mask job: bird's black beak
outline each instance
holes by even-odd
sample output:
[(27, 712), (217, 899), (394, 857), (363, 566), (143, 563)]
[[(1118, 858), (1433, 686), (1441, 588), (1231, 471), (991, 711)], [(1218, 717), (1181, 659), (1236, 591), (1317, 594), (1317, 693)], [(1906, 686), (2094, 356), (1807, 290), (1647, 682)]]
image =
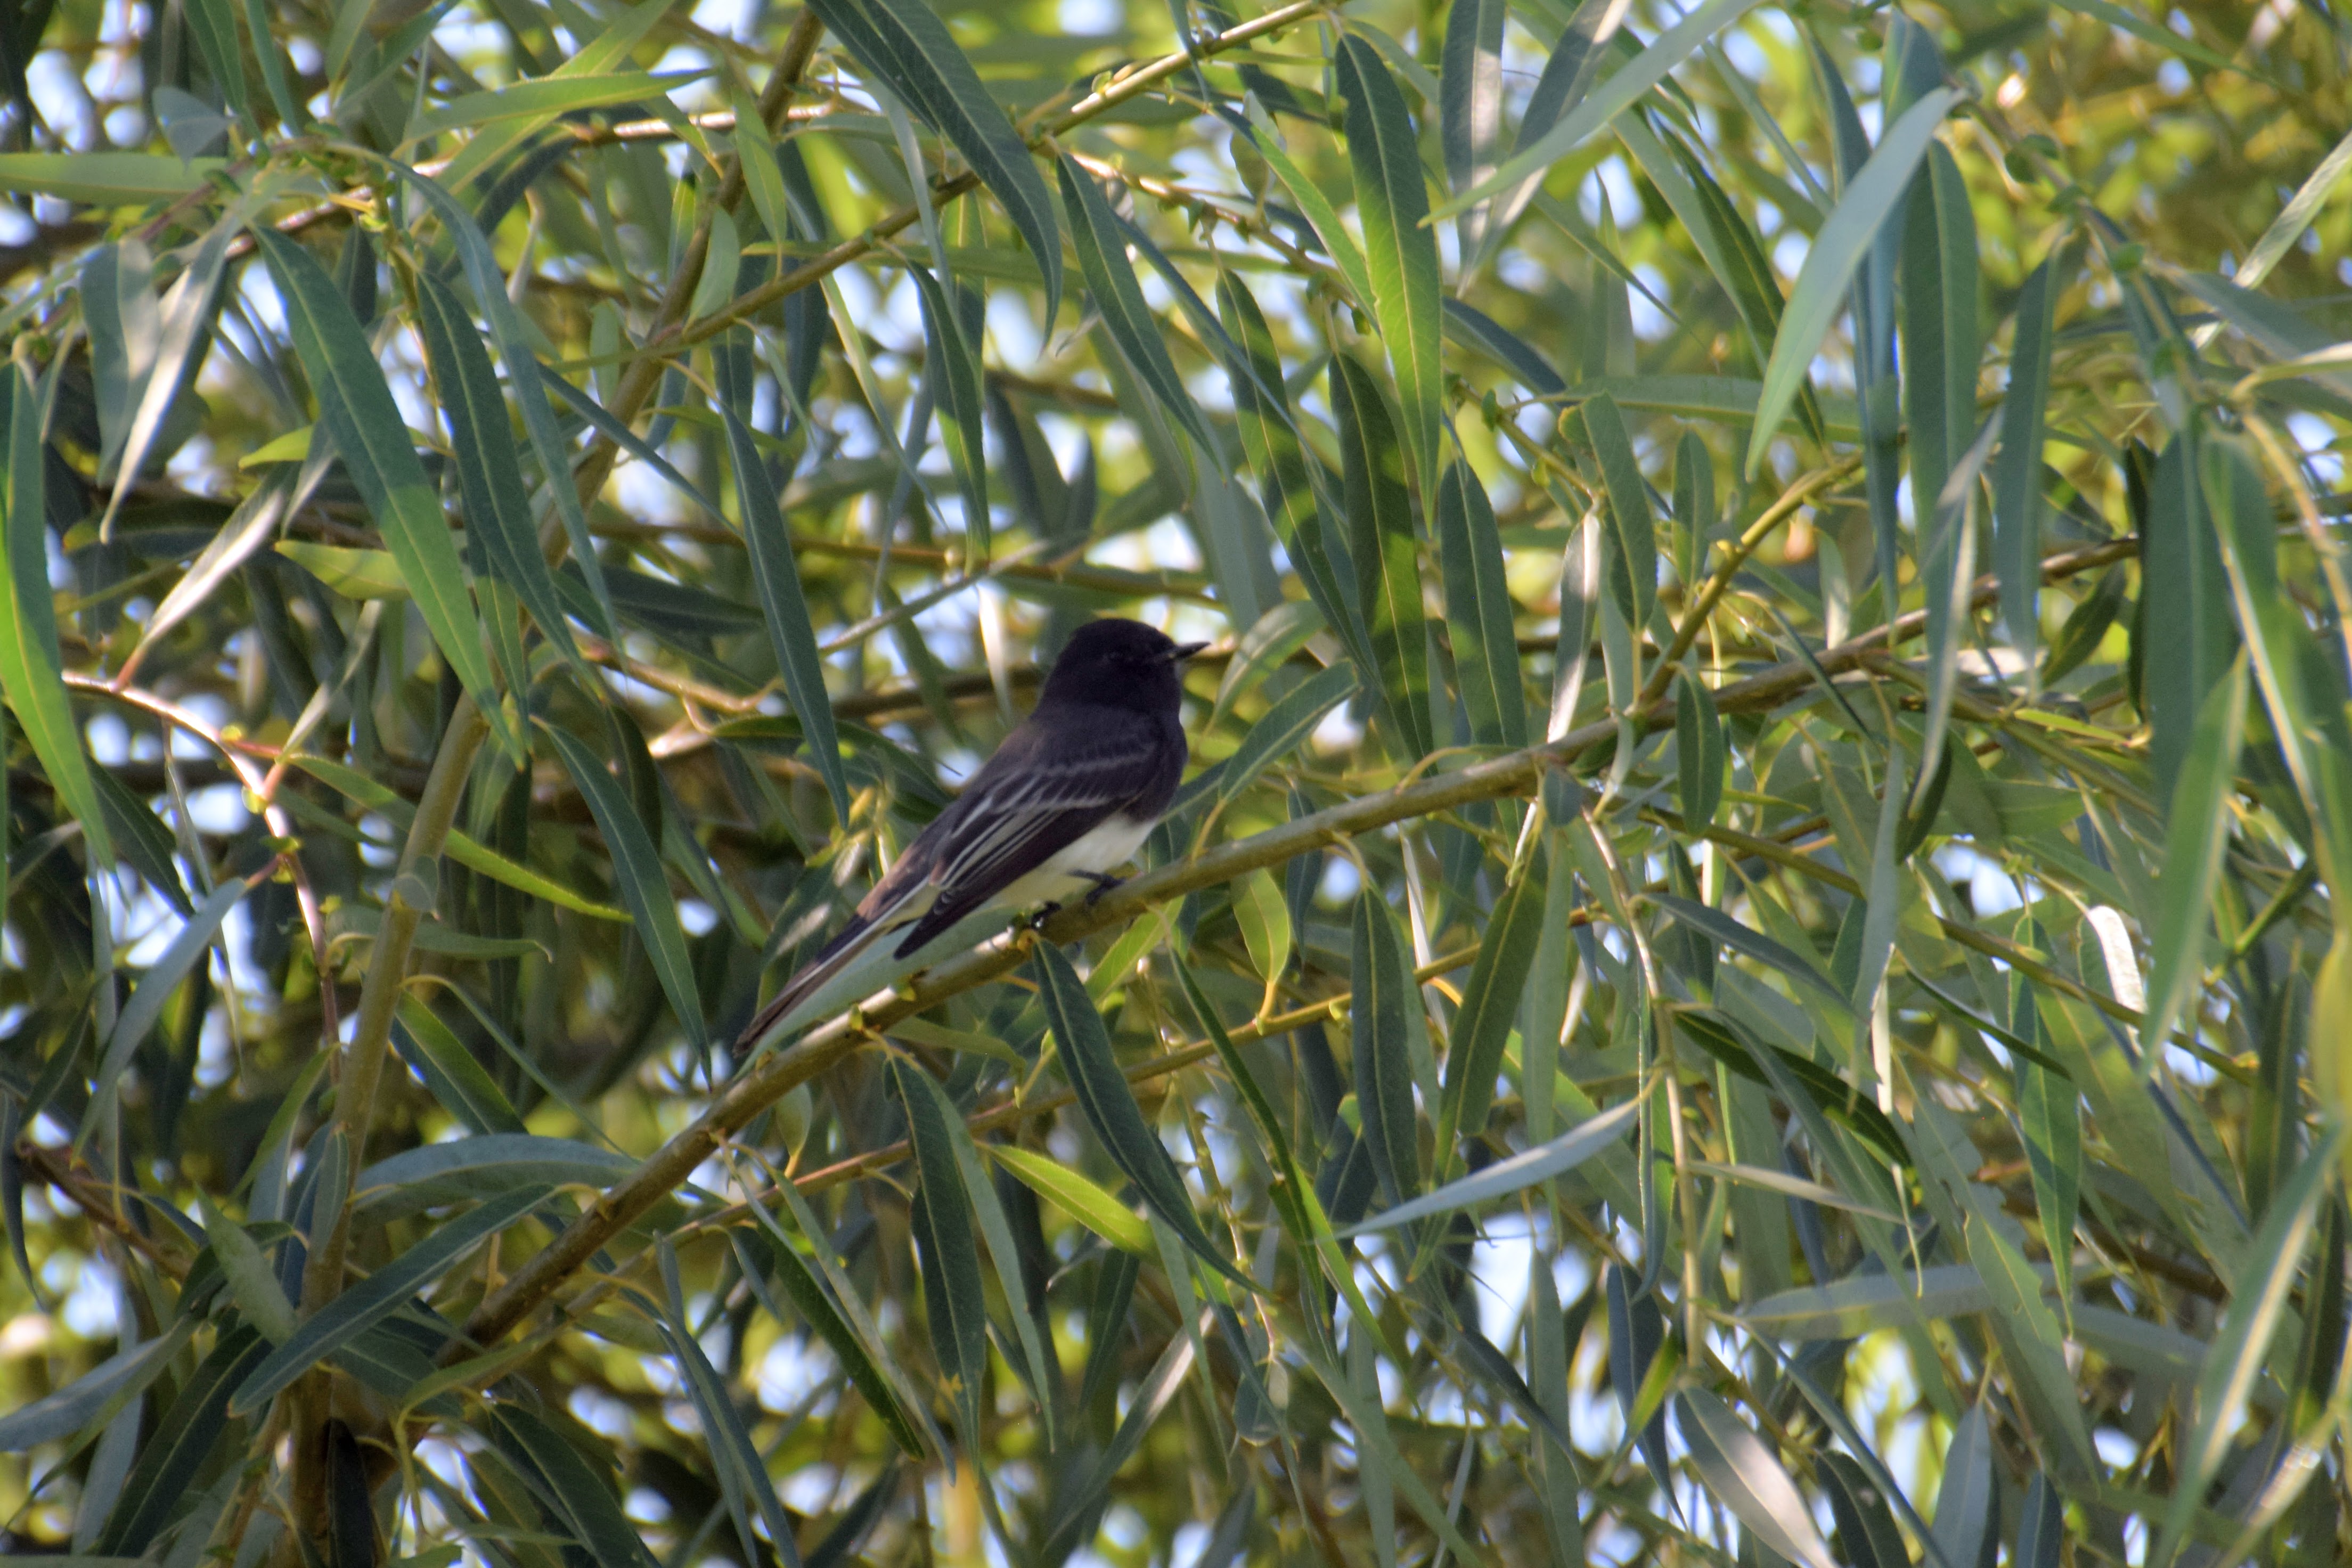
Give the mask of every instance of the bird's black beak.
[(1170, 663), (1181, 663), (1202, 653), (1211, 646), (1207, 641), (1175, 645), (1168, 656)]

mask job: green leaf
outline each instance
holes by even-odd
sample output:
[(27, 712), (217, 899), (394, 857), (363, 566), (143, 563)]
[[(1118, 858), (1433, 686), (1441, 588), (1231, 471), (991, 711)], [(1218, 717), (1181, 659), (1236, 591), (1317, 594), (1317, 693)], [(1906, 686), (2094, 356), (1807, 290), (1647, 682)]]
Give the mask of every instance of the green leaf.
[[(2201, 703), (2192, 741), (2174, 792), (2148, 955), (2150, 997), (2140, 1036), (2148, 1072), (2155, 1073), (2166, 1049), (2171, 1027), (2203, 985), (2203, 950), (2231, 824), (2239, 750), (2244, 732), (2248, 689), (2246, 664), (2235, 661)], [(2189, 1028), (2193, 1037), (2198, 1024), (2192, 1016)]]
[(1914, 102), (1884, 135), (1866, 163), (1845, 184), (1843, 193), (1808, 249), (1773, 342), (1748, 448), (1745, 472), (1754, 478), (1846, 296), (1856, 268), (1910, 182), (1945, 116), (1960, 97), (1958, 89), (1940, 86)]
[[(1903, 404), (1913, 497), (1942, 500), (1978, 426), (1975, 392), (1981, 346), (1977, 317), (1978, 238), (1965, 182), (1948, 148), (1932, 139), (1927, 145), (1925, 170), (1914, 180), (1906, 205), (1903, 237), (1900, 331)], [(1922, 573), (1932, 579), (1940, 574), (1932, 546), (1922, 557)]]
[(63, 667), (47, 567), (42, 397), (22, 363), (16, 363), (0, 379), (8, 389), (5, 479), (0, 479), (1, 531), (0, 568), (7, 577), (0, 586), (0, 688), (64, 808), (79, 823), (89, 840), (92, 868), (114, 864), (115, 854), (89, 762), (62, 681)]
[(1265, 318), (1253, 295), (1234, 273), (1221, 270), (1218, 286), (1219, 309), (1233, 351), (1227, 371), (1244, 455), (1258, 476), (1263, 507), (1286, 551), (1297, 565), (1310, 599), (1369, 681), (1376, 670), (1356, 603), (1343, 584), (1334, 556), (1346, 547), (1333, 543), (1334, 527), (1288, 404), (1280, 358)]
[(1418, 1008), (1391, 911), (1375, 887), (1359, 892), (1353, 911), (1350, 1020), (1355, 1085), (1362, 1132), (1385, 1200), (1392, 1208), (1415, 1195), (1421, 1182), (1407, 1009)]
[(1291, 953), (1292, 930), (1290, 912), (1282, 890), (1270, 873), (1261, 868), (1244, 875), (1234, 886), (1234, 911), (1254, 965), (1269, 982), (1280, 978)]
[(583, 75), (562, 75), (517, 82), (491, 90), (464, 94), (412, 120), (404, 135), (404, 141), (415, 141), (496, 121), (526, 117), (543, 121), (586, 110), (634, 104), (667, 96), (672, 89), (709, 74), (706, 69), (656, 73), (634, 71)]
[(1531, 852), (1517, 880), (1507, 889), (1492, 914), (1482, 922), (1479, 950), (1449, 1033), (1445, 1081), (1437, 1119), (1436, 1155), (1442, 1168), (1451, 1165), (1456, 1136), (1476, 1139), (1484, 1135), (1509, 1034), (1516, 1020), (1541, 934), (1549, 898), (1545, 860), (1539, 850)]
[(269, 1260), (245, 1228), (221, 1212), (201, 1190), (198, 1196), (207, 1242), (247, 1324), (272, 1347), (289, 1339), (296, 1326), (295, 1313)]
[(1150, 1224), (1080, 1173), (1045, 1155), (1010, 1144), (985, 1144), (987, 1155), (1008, 1170), (1024, 1184), (1113, 1246), (1139, 1258), (1150, 1258), (1158, 1255)]
[(1429, 207), (1414, 130), (1402, 93), (1371, 44), (1351, 32), (1340, 36), (1334, 68), (1338, 90), (1347, 106), (1348, 145), (1365, 245), (1373, 313), (1380, 327), (1402, 404), (1406, 446), (1423, 494), (1428, 495), (1437, 472), (1444, 391), (1440, 280), (1435, 232), (1428, 226)]
[(1835, 1568), (1835, 1562), (1820, 1535), (1806, 1500), (1774, 1453), (1714, 1393), (1690, 1388), (1678, 1394), (1678, 1425), (1701, 1482), (1765, 1546), (1806, 1568)]
[(722, 415), (754, 580), (790, 704), (806, 736), (805, 754), (824, 781), (838, 819), (845, 825), (850, 814), (849, 794), (830, 696), (824, 684), (823, 661), (774, 482), (745, 422), (751, 411), (748, 333), (738, 330), (713, 356), (721, 361)]
[(1474, 739), (1483, 744), (1518, 748), (1528, 743), (1526, 701), (1504, 556), (1494, 512), (1483, 486), (1465, 461), (1450, 463), (1439, 482), (1434, 521), (1443, 569), (1445, 605), (1454, 662)]
[(562, 729), (545, 726), (568, 773), (587, 805), (612, 859), (613, 879), (688, 1041), (698, 1046), (709, 1037), (699, 991), (676, 905), (657, 848), (622, 787), (586, 744)]
[(429, 271), (419, 269), (418, 320), (426, 356), (450, 431), (470, 539), (478, 539), (489, 570), (514, 591), (544, 636), (587, 679), (552, 574), (542, 553), (520, 473), (513, 462), (514, 437), (490, 363), (475, 327), (448, 287)]
[[(353, 1216), (385, 1220), (496, 1193), (528, 1188), (582, 1186), (602, 1189), (620, 1183), (637, 1169), (637, 1162), (617, 1152), (574, 1141), (513, 1131), (491, 1132), (423, 1145), (364, 1167), (352, 1183)], [(409, 999), (404, 1005), (404, 1022), (417, 1020), (421, 1005)]]
[(205, 62), (207, 73), (219, 88), (227, 105), (239, 120), (250, 121), (248, 89), (235, 16), (226, 0), (191, 0), (184, 12), (188, 31)]
[(1994, 471), (1996, 535), (1994, 563), (2010, 644), (2031, 663), (2038, 638), (2041, 577), (2042, 475), (2051, 380), (2057, 286), (2053, 257), (2043, 261), (2028, 277), (2018, 300), (2009, 384), (2002, 407), (2003, 443)]
[(814, 0), (812, 10), (853, 54), (861, 68), (877, 77), (959, 152), (1000, 201), (1026, 244), (1045, 279), (1045, 320), (1049, 325), (1056, 311), (1063, 284), (1061, 247), (1051, 195), (1022, 139), (938, 16), (921, 0)]
[(1150, 312), (1127, 252), (1128, 242), (1097, 184), (1066, 154), (1057, 163), (1062, 202), (1087, 287), (1114, 342), (1160, 404), (1203, 452), (1217, 449), (1201, 414), (1168, 353), (1165, 332)]
[(1648, 488), (1639, 468), (1622, 416), (1614, 397), (1604, 392), (1580, 405), (1572, 417), (1598, 467), (1606, 504), (1603, 508), (1606, 581), (1621, 617), (1637, 632), (1648, 625), (1656, 595), (1657, 550)]
[(1495, 1163), (1479, 1171), (1339, 1231), (1341, 1237), (1379, 1231), (1430, 1216), (1474, 1207), (1563, 1174), (1614, 1145), (1636, 1122), (1641, 1100), (1629, 1100), (1591, 1118), (1545, 1143)]
[(1355, 671), (1345, 665), (1335, 665), (1310, 677), (1268, 708), (1244, 734), (1242, 743), (1225, 762), (1217, 784), (1220, 801), (1235, 800), (1271, 764), (1290, 753), (1308, 737), (1330, 711), (1353, 696), (1358, 688)]
[(1999, 1521), (1999, 1512), (1990, 1427), (1982, 1404), (1971, 1406), (1961, 1419), (1943, 1457), (1943, 1477), (1937, 1494), (1934, 1538), (1946, 1563), (1974, 1566), (1983, 1561)]
[(2192, 430), (2175, 437), (2159, 457), (2151, 478), (2141, 554), (2141, 597), (2135, 639), (2140, 649), (2142, 708), (2150, 727), (2147, 755), (2156, 775), (2155, 802), (2160, 812), (2168, 807), (2194, 752), (2196, 729), (2210, 696), (2224, 679), (2237, 649), (2237, 628), (2231, 625), (2229, 585), (2206, 496), (2197, 437)]
[(0, 1417), (0, 1453), (25, 1453), (45, 1445), (58, 1443), (107, 1422), (166, 1371), (194, 1331), (194, 1321), (183, 1318), (165, 1334), (118, 1353), (76, 1380)]
[[(604, 75), (624, 65), (631, 53), (672, 8), (676, 0), (644, 0), (643, 4), (619, 13), (612, 22), (541, 80), (564, 80)], [(463, 190), (478, 175), (523, 145), (555, 120), (555, 110), (548, 110), (527, 117), (495, 121), (471, 137), (437, 177), (447, 189)]]
[(922, 1070), (894, 1056), (891, 1066), (894, 1083), (905, 1111), (919, 1175), (911, 1205), (912, 1229), (922, 1251), (921, 1274), (929, 1325), (945, 1389), (959, 1413), (959, 1440), (969, 1457), (981, 1452), (981, 1401), (988, 1367), (988, 1326), (976, 1239), (971, 1227), (971, 1202), (952, 1148), (947, 1120), (952, 1112), (935, 1086), (920, 1087), (908, 1080)]
[(1677, 678), (1675, 738), (1680, 808), (1686, 834), (1712, 825), (1719, 808), (1727, 758), (1722, 724), (1710, 689), (1687, 670)]
[[(1705, 42), (1752, 7), (1758, 0), (1709, 0), (1685, 16), (1594, 89), (1531, 144), (1520, 146), (1487, 178), (1440, 205), (1433, 216), (1443, 218), (1538, 175), (1657, 86)], [(1606, 31), (1596, 29), (1600, 36), (1587, 48), (1596, 48)]]
[(1429, 708), (1431, 693), (1418, 549), (1402, 459), (1385, 399), (1370, 373), (1344, 353), (1332, 355), (1328, 384), (1342, 451), (1344, 500), (1359, 607), (1379, 678), (1378, 697), (1394, 755), (1404, 761), (1419, 760), (1433, 749)]
[(857, 1390), (907, 1456), (921, 1458), (923, 1444), (882, 1369), (809, 1261), (803, 1259), (763, 1206), (753, 1205), (768, 1241), (766, 1251), (794, 1307), (807, 1325), (816, 1331), (847, 1371)]
[[(505, 364), (515, 401), (571, 547), (572, 563), (587, 582), (593, 610), (583, 618), (607, 641), (617, 640), (613, 605), (572, 470), (570, 450), (547, 397), (546, 380), (534, 352), (537, 330), (529, 324), (510, 296), (486, 236), (442, 184), (395, 162), (390, 165), (432, 206), (451, 239)], [(645, 9), (654, 10), (669, 0), (654, 0)], [(454, 169), (443, 175), (454, 181)]]
[(451, 668), (512, 752), (521, 747), (506, 719), (452, 531), (419, 459), (362, 329), (331, 278), (302, 246), (266, 227), (255, 235), (278, 289), (289, 330), (320, 405), (320, 420), (372, 515), (425, 624)]
[(1173, 1161), (1150, 1130), (1115, 1058), (1099, 1013), (1066, 958), (1053, 944), (1040, 942), (1033, 959), (1048, 1026), (1083, 1114), (1106, 1152), (1135, 1185), (1149, 1209), (1205, 1262), (1242, 1289), (1255, 1290), (1247, 1277), (1219, 1251), (1201, 1226)]
[(246, 882), (233, 879), (222, 883), (182, 926), (147, 971), (117, 1016), (100, 1059), (90, 1109), (82, 1121), (85, 1137), (104, 1121), (136, 1048), (162, 1016), (163, 1009), (192, 971), (205, 959), (226, 917), (249, 889)]
[(2216, 68), (2238, 72), (2261, 81), (2268, 79), (2190, 38), (2187, 38), (2110, 0), (2053, 0), (2062, 8), (2121, 29), (2166, 52)]
[(2194, 1425), (2181, 1447), (2179, 1479), (2151, 1563), (2169, 1563), (2196, 1506), (2226, 1456), (2293, 1290), (2314, 1229), (2319, 1204), (2345, 1139), (2338, 1124), (2321, 1132), (2273, 1200), (2234, 1269), (2230, 1298), (2197, 1385)]
[(1339, 273), (1352, 300), (1369, 312), (1373, 307), (1374, 293), (1365, 256), (1318, 185), (1293, 162), (1283, 148), (1279, 133), (1261, 105), (1252, 104), (1253, 148), (1267, 163), (1307, 220)]
[(227, 160), (217, 158), (182, 159), (174, 155), (119, 152), (93, 152), (65, 153), (0, 153), (0, 189), (29, 195), (46, 195), (83, 206), (104, 207), (140, 205), (181, 198), (205, 188), (213, 175), (226, 168)]
[(249, 1325), (224, 1334), (179, 1390), (141, 1453), (94, 1547), (101, 1553), (144, 1553), (179, 1511), (205, 1468), (228, 1436), (227, 1402), (270, 1348), (268, 1342)]
[(968, 341), (964, 327), (939, 283), (928, 270), (919, 266), (908, 268), (918, 288), (926, 348), (926, 374), (963, 505), (963, 518), (971, 553), (978, 560), (987, 560), (992, 534), (983, 442), (985, 410), (982, 374), (976, 346)]
[(477, 1134), (522, 1133), (525, 1124), (495, 1081), (461, 1041), (418, 996), (405, 994), (400, 1001), (393, 1028), (393, 1043), (404, 1060), (417, 1071), (442, 1107)]
[(797, 1556), (792, 1523), (779, 1499), (762, 1455), (753, 1442), (726, 1384), (684, 1322), (684, 1302), (676, 1288), (676, 1254), (666, 1237), (657, 1244), (665, 1283), (670, 1286), (670, 1317), (656, 1322), (680, 1371), (701, 1426), (747, 1560), (760, 1562), (763, 1554), (743, 1503), (747, 1492), (782, 1560), (788, 1563)]
[[(1503, 94), (1502, 51), (1507, 7), (1503, 0), (1454, 0), (1446, 24), (1440, 84), (1441, 141), (1449, 184), (1456, 191), (1473, 187), (1491, 173), (1499, 156)], [(1478, 256), (1486, 212), (1470, 208), (1457, 218), (1458, 251), (1465, 258)]]
[[(2083, 1173), (2080, 1091), (2072, 1079), (2040, 1064), (2021, 1058), (2015, 1063), (2018, 1110), (2038, 1212), (2055, 1275), (2061, 1305), (2071, 1320), (2073, 1245)], [(2012, 1014), (2021, 1029), (2032, 1029), (2038, 1038), (2038, 1016), (2030, 982), (2018, 981), (2019, 1002)]]
[(596, 1568), (656, 1568), (656, 1561), (623, 1511), (611, 1474), (601, 1466), (594, 1466), (546, 1419), (515, 1404), (501, 1402), (490, 1413), (488, 1431), (499, 1454), (514, 1466), (536, 1498), (550, 1525), (577, 1542)]
[(2042, 1283), (2011, 1240), (1992, 1224), (1980, 1199), (1965, 1223), (1967, 1254), (1990, 1295), (1985, 1320), (2012, 1373), (2011, 1387), (2041, 1441), (2043, 1459), (2055, 1472), (2066, 1475), (2097, 1475), (2099, 1467), (2084, 1419), (2074, 1380), (2064, 1360), (2058, 1321), (2042, 1298)]
[(362, 1281), (352, 1286), (302, 1322), (290, 1338), (272, 1351), (240, 1388), (230, 1407), (232, 1415), (249, 1418), (320, 1360), (333, 1353), (402, 1308), (415, 1294), (485, 1240), (524, 1217), (549, 1195), (550, 1187), (535, 1184), (491, 1198), (462, 1215), (442, 1225)]
[(1816, 964), (1725, 912), (1675, 895), (1660, 893), (1649, 897), (1661, 909), (1709, 941), (1779, 971), (1787, 978), (1850, 1011), (1851, 1002)]

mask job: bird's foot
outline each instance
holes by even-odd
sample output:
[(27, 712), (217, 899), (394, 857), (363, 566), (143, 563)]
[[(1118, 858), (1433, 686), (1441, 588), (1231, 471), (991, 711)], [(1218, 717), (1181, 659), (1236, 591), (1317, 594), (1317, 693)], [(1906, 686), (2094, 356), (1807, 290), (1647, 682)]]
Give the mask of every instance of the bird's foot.
[(1042, 931), (1044, 925), (1055, 915), (1060, 912), (1063, 906), (1058, 901), (1047, 901), (1016, 922), (1016, 929), (1034, 933)]
[(1094, 886), (1085, 898), (1084, 906), (1091, 910), (1107, 893), (1124, 884), (1126, 879), (1103, 872), (1078, 872), (1077, 875), (1092, 882)]

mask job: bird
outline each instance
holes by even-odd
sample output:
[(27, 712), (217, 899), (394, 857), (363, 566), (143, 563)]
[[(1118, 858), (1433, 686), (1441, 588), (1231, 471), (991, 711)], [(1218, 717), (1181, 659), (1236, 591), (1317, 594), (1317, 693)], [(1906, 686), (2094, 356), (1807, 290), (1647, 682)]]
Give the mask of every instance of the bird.
[(1129, 862), (1172, 803), (1189, 755), (1181, 719), (1181, 666), (1209, 645), (1177, 642), (1139, 621), (1108, 616), (1078, 626), (1053, 665), (1032, 712), (1010, 732), (958, 797), (917, 836), (856, 908), (847, 924), (757, 1013), (740, 1038), (748, 1047), (886, 936), (906, 930), (894, 955), (904, 960), (971, 913), (990, 908), (1053, 907), (1084, 890), (1090, 900), (1119, 883), (1112, 869)]

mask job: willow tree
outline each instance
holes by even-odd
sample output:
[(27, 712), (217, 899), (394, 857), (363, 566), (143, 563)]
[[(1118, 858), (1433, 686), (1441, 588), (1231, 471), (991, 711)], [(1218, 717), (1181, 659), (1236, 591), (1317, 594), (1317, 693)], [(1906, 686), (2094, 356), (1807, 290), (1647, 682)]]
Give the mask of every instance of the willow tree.
[[(1291, 4), (808, 0), (802, 9), (640, 0), (41, 2), (0, 14), (5, 907), (0, 1471), (10, 1551), (188, 1568), (1063, 1563), (2053, 1564), (2330, 1563), (2346, 1552), (2347, 948), (2332, 894), (2352, 852), (2343, 477), (2350, 23), (2333, 0)], [(1189, 676), (1193, 772), (1132, 879), (1095, 902), (968, 928), (754, 1039), (741, 1026), (1002, 735), (1072, 626), (1113, 611), (1215, 643)]]

